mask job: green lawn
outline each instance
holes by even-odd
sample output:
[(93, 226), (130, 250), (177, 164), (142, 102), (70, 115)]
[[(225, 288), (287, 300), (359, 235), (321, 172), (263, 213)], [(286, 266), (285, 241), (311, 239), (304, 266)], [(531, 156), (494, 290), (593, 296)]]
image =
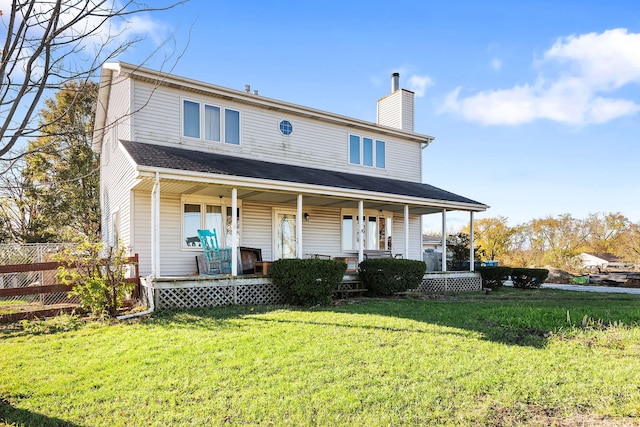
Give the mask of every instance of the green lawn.
[(289, 307), (229, 307), (215, 309), (157, 313), (153, 318), (112, 324), (59, 319), (54, 324), (32, 323), (0, 332), (0, 424), (22, 426), (59, 425), (82, 426), (335, 425), (356, 426), (479, 425), (640, 425), (640, 297), (632, 295), (579, 293), (566, 291), (501, 289), (489, 295), (473, 294), (425, 299), (368, 300), (325, 308), (300, 309)]

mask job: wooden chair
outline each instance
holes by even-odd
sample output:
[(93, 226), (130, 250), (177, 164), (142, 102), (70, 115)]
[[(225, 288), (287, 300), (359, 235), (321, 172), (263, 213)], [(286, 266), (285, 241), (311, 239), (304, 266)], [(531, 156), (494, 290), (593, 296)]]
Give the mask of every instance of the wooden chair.
[(202, 274), (214, 275), (231, 274), (231, 248), (225, 248), (221, 249), (218, 244), (216, 229), (212, 230), (197, 230), (198, 236), (206, 258), (208, 266), (208, 271)]

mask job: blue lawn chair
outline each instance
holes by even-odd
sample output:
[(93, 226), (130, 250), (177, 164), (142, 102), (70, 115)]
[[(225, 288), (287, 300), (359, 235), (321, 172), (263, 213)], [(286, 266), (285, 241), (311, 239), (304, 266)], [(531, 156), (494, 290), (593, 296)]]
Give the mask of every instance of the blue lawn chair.
[(212, 230), (196, 230), (207, 261), (208, 267), (208, 271), (203, 274), (214, 275), (231, 274), (231, 248), (224, 248), (222, 249), (219, 247), (215, 228)]

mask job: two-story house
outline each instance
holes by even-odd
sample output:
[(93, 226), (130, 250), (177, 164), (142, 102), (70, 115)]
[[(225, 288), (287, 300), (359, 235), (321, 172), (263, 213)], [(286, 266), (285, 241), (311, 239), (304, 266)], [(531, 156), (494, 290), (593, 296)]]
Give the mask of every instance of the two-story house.
[(238, 273), (237, 256), (238, 247), (260, 248), (264, 260), (318, 255), (362, 257), (366, 250), (386, 250), (410, 259), (422, 259), (421, 218), (423, 214), (442, 213), (451, 210), (473, 212), (484, 211), (488, 206), (422, 182), (422, 151), (434, 138), (414, 132), (414, 92), (399, 88), (397, 73), (392, 76), (392, 92), (378, 101), (377, 124), (265, 97), (249, 90), (235, 90), (124, 63), (106, 63), (103, 68), (95, 126), (94, 149), (101, 154), (101, 195), (103, 240), (110, 245), (120, 241), (140, 258), (140, 274), (154, 277), (188, 275), (196, 273), (195, 255), (202, 252), (195, 232), (199, 229), (216, 229), (221, 246), (232, 247), (233, 273)]

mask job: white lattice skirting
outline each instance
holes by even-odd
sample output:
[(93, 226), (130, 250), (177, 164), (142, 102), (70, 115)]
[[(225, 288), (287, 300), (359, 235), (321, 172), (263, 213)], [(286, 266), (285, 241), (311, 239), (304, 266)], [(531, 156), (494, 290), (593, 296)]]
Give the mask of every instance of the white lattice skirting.
[(254, 278), (250, 279), (216, 279), (193, 281), (195, 280), (171, 280), (154, 282), (155, 303), (157, 309), (211, 307), (229, 305), (258, 305), (279, 304), (284, 302), (284, 298), (279, 289), (266, 278)]
[(422, 292), (461, 292), (478, 291), (482, 290), (482, 282), (480, 273), (474, 272), (436, 272), (425, 274), (419, 286), (415, 291)]

